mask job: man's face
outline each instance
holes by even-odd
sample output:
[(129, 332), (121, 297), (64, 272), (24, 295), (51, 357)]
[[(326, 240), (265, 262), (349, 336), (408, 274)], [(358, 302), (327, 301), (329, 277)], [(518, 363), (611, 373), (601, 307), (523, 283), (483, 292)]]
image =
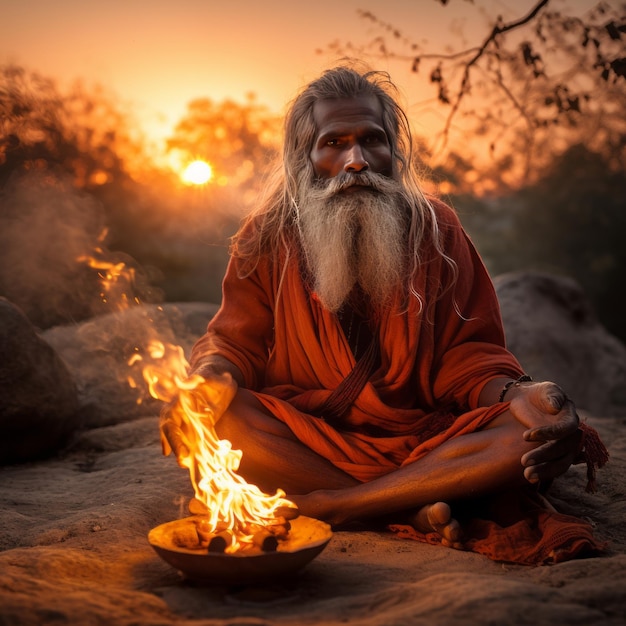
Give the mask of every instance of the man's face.
[(382, 123), (382, 107), (376, 96), (361, 96), (347, 99), (321, 100), (315, 103), (313, 110), (314, 121), (318, 130), (310, 156), (316, 176), (320, 179), (331, 179), (344, 172), (360, 173), (367, 170), (390, 177), (392, 173), (392, 160), (390, 143)]
[(301, 182), (298, 191), (297, 205), (302, 249), (307, 262), (314, 290), (323, 306), (331, 312), (340, 311), (357, 283), (368, 299), (373, 310), (380, 310), (389, 304), (403, 284), (408, 230), (408, 215), (405, 192), (401, 183), (392, 178), (393, 171), (391, 147), (382, 123), (382, 108), (375, 95), (355, 98), (318, 101), (314, 106), (313, 114), (317, 132), (310, 156), (315, 176), (314, 180)]

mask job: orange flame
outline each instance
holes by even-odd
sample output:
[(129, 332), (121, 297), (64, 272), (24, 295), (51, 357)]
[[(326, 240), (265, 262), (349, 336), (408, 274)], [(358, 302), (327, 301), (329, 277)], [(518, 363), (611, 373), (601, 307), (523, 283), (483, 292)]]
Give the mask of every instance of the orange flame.
[[(126, 292), (131, 291), (135, 278), (135, 270), (127, 265), (123, 262), (111, 262), (88, 255), (82, 255), (76, 259), (78, 262), (85, 263), (90, 267), (97, 270), (102, 289), (100, 296), (103, 303), (107, 304), (111, 304), (121, 310), (128, 308), (132, 300), (134, 304), (139, 304), (139, 299)], [(103, 253), (102, 249), (96, 247), (95, 251), (98, 255)]]
[[(253, 531), (274, 521), (278, 507), (296, 508), (293, 503), (285, 499), (285, 493), (280, 489), (273, 496), (265, 494), (256, 486), (248, 483), (236, 473), (243, 453), (233, 449), (230, 441), (218, 439), (214, 427), (232, 398), (233, 387), (227, 381), (213, 380), (209, 382), (199, 375), (187, 376), (188, 366), (182, 347), (153, 340), (148, 345), (147, 352), (150, 362), (144, 364), (141, 373), (152, 397), (171, 404), (172, 417), (180, 426), (189, 455), (183, 462), (189, 472), (196, 499), (206, 506), (208, 513), (202, 530), (208, 534), (229, 530), (230, 544), (225, 551), (231, 553), (253, 544)], [(134, 270), (122, 262), (115, 263), (96, 257), (104, 255), (103, 249), (96, 247), (94, 256), (84, 255), (76, 259), (97, 270), (100, 279), (102, 301), (121, 310), (127, 309), (131, 303), (131, 297), (127, 294), (126, 289), (132, 289), (135, 275)], [(147, 359), (137, 351), (127, 363), (132, 366)], [(131, 387), (138, 388), (138, 383), (131, 373), (127, 379)], [(132, 301), (139, 304), (136, 296)]]
[[(281, 506), (296, 506), (286, 499), (283, 491), (279, 490), (273, 495), (264, 494), (257, 486), (248, 483), (237, 474), (242, 454), (241, 450), (234, 450), (229, 440), (220, 440), (213, 428), (230, 400), (231, 387), (218, 381), (209, 383), (200, 375), (187, 376), (188, 365), (181, 347), (152, 340), (148, 348), (149, 356), (155, 362), (144, 365), (142, 374), (153, 397), (172, 404), (173, 416), (181, 425), (190, 454), (183, 462), (188, 469), (195, 495), (208, 509), (208, 529), (210, 533), (227, 529), (231, 531), (231, 544), (225, 550), (231, 554), (252, 543), (251, 525), (263, 526), (275, 519), (275, 511)], [(144, 358), (136, 354), (131, 360), (132, 364)]]

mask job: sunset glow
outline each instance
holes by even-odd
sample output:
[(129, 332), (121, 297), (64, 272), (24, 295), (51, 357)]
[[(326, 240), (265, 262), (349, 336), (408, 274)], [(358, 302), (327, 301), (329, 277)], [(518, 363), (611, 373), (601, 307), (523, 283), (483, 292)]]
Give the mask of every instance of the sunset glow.
[(194, 160), (185, 167), (181, 177), (184, 183), (190, 185), (203, 185), (209, 182), (213, 176), (213, 172), (211, 166), (206, 162), (202, 160)]

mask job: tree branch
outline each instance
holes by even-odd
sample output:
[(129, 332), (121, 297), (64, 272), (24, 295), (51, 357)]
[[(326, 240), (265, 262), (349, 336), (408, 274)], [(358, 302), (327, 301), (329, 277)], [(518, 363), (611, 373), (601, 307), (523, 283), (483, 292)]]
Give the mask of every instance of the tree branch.
[(468, 91), (470, 73), (472, 68), (482, 57), (486, 52), (489, 46), (496, 40), (497, 36), (505, 32), (518, 28), (531, 21), (537, 14), (540, 10), (549, 4), (550, 0), (540, 0), (526, 16), (515, 21), (502, 25), (496, 24), (489, 35), (478, 49), (475, 55), (465, 65), (460, 88), (447, 119), (442, 135), (442, 148), (446, 146), (452, 121), (458, 110), (464, 97)]

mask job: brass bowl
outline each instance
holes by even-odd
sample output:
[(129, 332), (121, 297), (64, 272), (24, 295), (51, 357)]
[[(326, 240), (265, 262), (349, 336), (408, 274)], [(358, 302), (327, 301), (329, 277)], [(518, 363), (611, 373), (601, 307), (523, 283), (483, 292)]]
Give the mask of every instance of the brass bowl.
[(291, 528), (287, 540), (280, 542), (275, 552), (247, 551), (232, 554), (218, 553), (210, 553), (206, 549), (191, 549), (180, 547), (174, 544), (173, 537), (174, 531), (187, 524), (193, 524), (196, 517), (192, 516), (162, 524), (152, 529), (148, 535), (148, 541), (159, 556), (170, 565), (181, 572), (187, 579), (203, 583), (224, 584), (248, 584), (262, 582), (270, 582), (300, 569), (310, 562), (326, 547), (332, 536), (331, 527), (322, 521), (303, 516), (291, 520)]

